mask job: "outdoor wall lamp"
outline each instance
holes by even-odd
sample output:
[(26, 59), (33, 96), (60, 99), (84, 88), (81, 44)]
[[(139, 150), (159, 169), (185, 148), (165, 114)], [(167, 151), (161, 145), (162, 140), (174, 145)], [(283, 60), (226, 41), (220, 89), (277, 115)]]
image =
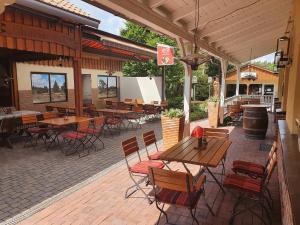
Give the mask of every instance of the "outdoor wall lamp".
[(275, 54), (274, 59), (274, 63), (277, 67), (278, 68), (285, 68), (286, 66), (291, 64), (291, 60), (289, 57), (289, 56), (290, 38), (286, 36), (283, 36), (277, 39), (277, 45)]

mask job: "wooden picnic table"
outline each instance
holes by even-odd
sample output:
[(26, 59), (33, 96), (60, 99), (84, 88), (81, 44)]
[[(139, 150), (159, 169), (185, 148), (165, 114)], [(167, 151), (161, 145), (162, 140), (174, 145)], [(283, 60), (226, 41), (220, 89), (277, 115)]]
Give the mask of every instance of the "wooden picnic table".
[[(54, 108), (64, 108), (64, 109), (73, 111), (77, 108), (73, 105), (48, 105)], [(89, 108), (86, 106), (81, 107), (84, 109), (85, 109)]]
[(187, 171), (190, 172), (185, 164), (192, 164), (202, 166), (206, 169), (216, 182), (219, 186), (223, 192), (225, 192), (222, 185), (219, 181), (211, 171), (210, 168), (214, 168), (218, 166), (224, 157), (232, 142), (227, 139), (219, 138), (207, 138), (207, 144), (203, 146), (201, 150), (195, 148), (198, 142), (198, 139), (193, 137), (186, 137), (175, 145), (165, 151), (160, 155), (160, 159), (166, 161), (174, 161), (183, 163), (184, 166)]

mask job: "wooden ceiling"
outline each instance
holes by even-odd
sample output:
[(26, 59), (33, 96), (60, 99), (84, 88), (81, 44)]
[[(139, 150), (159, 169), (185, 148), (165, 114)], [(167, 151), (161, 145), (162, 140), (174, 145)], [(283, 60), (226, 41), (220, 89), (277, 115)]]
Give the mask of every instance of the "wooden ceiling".
[[(252, 48), (252, 58), (256, 58), (271, 53), (275, 51), (277, 38), (284, 35), (292, 9), (292, 4), (293, 0), (199, 0), (200, 5), (199, 10), (200, 14), (200, 18), (197, 31), (198, 40), (198, 44), (202, 49), (216, 56), (227, 59), (236, 64), (248, 61), (250, 58), (250, 53)], [(174, 38), (181, 38), (186, 42), (193, 42), (193, 35), (195, 31), (195, 0), (128, 0), (124, 1), (116, 0), (84, 0), (90, 3), (102, 8), (126, 19), (137, 22), (150, 28), (158, 32)]]

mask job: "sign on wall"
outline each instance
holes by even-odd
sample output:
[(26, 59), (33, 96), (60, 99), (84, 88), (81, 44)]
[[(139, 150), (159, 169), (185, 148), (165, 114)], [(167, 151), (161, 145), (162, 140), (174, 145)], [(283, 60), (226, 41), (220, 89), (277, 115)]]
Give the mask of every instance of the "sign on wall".
[(173, 51), (173, 47), (167, 45), (161, 44), (157, 44), (157, 64), (161, 66), (168, 65), (173, 65), (174, 63)]
[(257, 76), (256, 72), (252, 72), (246, 71), (248, 72), (241, 72), (241, 78), (255, 77), (256, 78)]

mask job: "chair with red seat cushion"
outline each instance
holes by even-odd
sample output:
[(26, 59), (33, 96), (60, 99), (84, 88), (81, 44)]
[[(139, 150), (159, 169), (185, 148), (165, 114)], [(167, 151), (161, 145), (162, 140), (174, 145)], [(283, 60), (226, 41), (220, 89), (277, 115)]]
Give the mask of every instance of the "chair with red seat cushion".
[[(150, 160), (159, 160), (161, 155), (163, 151), (159, 150), (157, 143), (155, 134), (153, 130), (146, 132), (143, 133), (143, 139), (147, 155)], [(154, 146), (156, 151), (154, 154), (149, 154), (149, 148), (150, 146)]]
[[(67, 143), (67, 148), (65, 151), (65, 155), (69, 155), (75, 153), (73, 152), (77, 152), (79, 156), (80, 157), (85, 156), (89, 154), (89, 148), (86, 148), (86, 145), (89, 140), (88, 134), (82, 131), (88, 130), (90, 121), (88, 120), (77, 123), (79, 124), (76, 131), (71, 131), (63, 133), (62, 136), (65, 143), (66, 145)], [(86, 149), (87, 149), (87, 153), (83, 155), (80, 154), (80, 152), (85, 152), (83, 151)]]
[[(21, 117), (22, 121), (22, 125), (24, 128), (27, 140), (25, 141), (24, 146), (25, 147), (28, 142), (30, 142), (32, 146), (36, 146), (38, 141), (38, 140), (42, 139), (45, 145), (48, 134), (49, 129), (44, 127), (39, 127), (38, 125), (38, 121), (36, 115), (32, 114), (33, 115), (24, 115)], [(32, 143), (36, 142), (35, 143), (35, 144)]]
[(274, 142), (270, 151), (268, 155), (268, 158), (266, 164), (264, 165), (259, 164), (251, 162), (240, 160), (233, 161), (232, 171), (237, 174), (244, 174), (249, 176), (253, 178), (263, 178), (265, 174), (265, 170), (268, 166), (273, 155), (277, 150), (277, 147), (276, 142)]
[[(159, 218), (156, 224), (159, 224), (159, 219), (163, 213), (166, 218), (168, 224), (168, 218), (167, 214), (163, 209), (165, 204), (168, 204), (188, 208), (193, 219), (193, 223), (195, 221), (199, 225), (199, 223), (195, 215), (196, 215), (197, 204), (199, 200), (202, 193), (204, 194), (204, 185), (206, 178), (204, 174), (198, 177), (196, 182), (194, 182), (194, 177), (189, 173), (167, 170), (157, 168), (149, 167), (149, 174), (150, 180), (153, 186), (154, 193), (156, 206), (160, 212)], [(205, 202), (208, 208), (212, 215), (214, 215), (210, 206)], [(160, 203), (162, 203), (160, 208)]]
[(98, 150), (97, 146), (95, 145), (97, 141), (101, 143), (102, 147), (103, 148), (98, 148), (100, 149), (104, 149), (104, 143), (100, 138), (102, 134), (104, 123), (105, 125), (105, 117), (103, 116), (99, 116), (101, 117), (95, 117), (93, 120), (93, 127), (88, 127), (84, 129), (82, 129), (79, 131), (87, 134), (91, 136), (88, 140), (90, 140), (89, 141), (96, 151)]
[[(130, 177), (134, 183), (134, 185), (133, 185), (128, 188), (127, 189), (125, 193), (125, 198), (129, 197), (138, 190), (142, 192), (149, 203), (153, 202), (149, 196), (149, 195), (141, 186), (141, 184), (145, 182), (147, 187), (148, 181), (149, 167), (162, 168), (164, 167), (164, 163), (155, 161), (147, 160), (142, 160), (139, 152), (139, 148), (136, 137), (132, 137), (122, 142), (122, 148), (124, 153), (125, 159), (129, 173)], [(137, 154), (138, 158), (138, 162), (132, 165), (130, 165), (128, 160), (128, 156), (132, 156), (133, 154)], [(133, 190), (130, 192), (128, 191)]]
[[(271, 224), (270, 210), (272, 210), (273, 203), (272, 202), (272, 198), (270, 192), (267, 187), (272, 174), (277, 163), (277, 156), (275, 151), (270, 159), (270, 161), (265, 169), (264, 175), (261, 179), (257, 179), (247, 176), (236, 174), (231, 174), (227, 175), (223, 183), (224, 187), (238, 191), (238, 195), (237, 200), (235, 204), (229, 224), (233, 224), (234, 220), (236, 216), (246, 212), (250, 212), (262, 222), (267, 225), (267, 220), (265, 222), (264, 211), (268, 217), (268, 222)], [(262, 210), (262, 215), (259, 215), (255, 210), (261, 208)], [(251, 200), (256, 202), (254, 204), (250, 204), (247, 202)], [(243, 208), (238, 210), (238, 206), (240, 206), (243, 205)], [(265, 202), (267, 205), (266, 207)]]

